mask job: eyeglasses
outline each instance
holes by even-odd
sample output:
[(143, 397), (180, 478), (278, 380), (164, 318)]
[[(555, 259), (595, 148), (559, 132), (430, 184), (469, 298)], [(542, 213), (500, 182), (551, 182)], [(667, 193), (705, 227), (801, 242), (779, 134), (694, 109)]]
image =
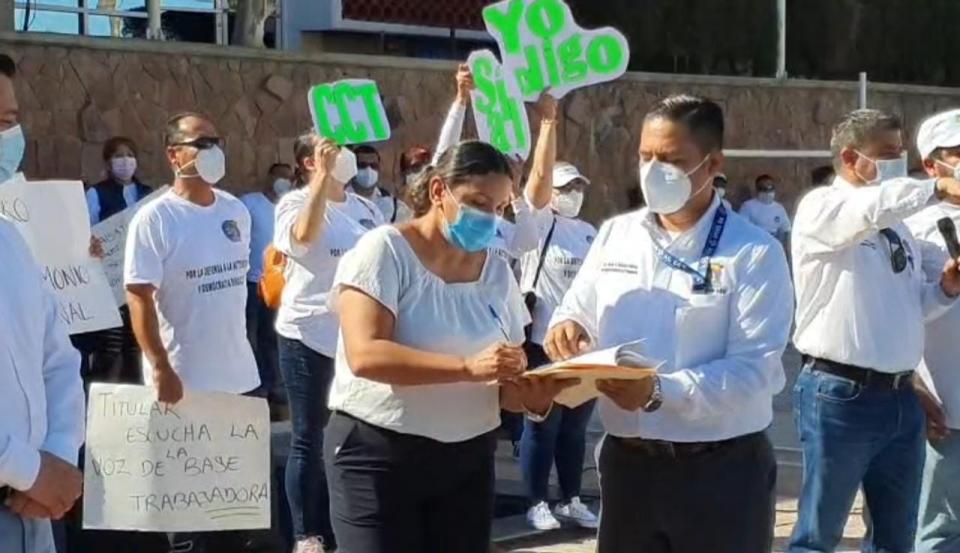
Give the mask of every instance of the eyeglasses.
[(209, 149), (215, 146), (223, 148), (223, 139), (219, 137), (207, 137), (198, 137), (192, 140), (173, 143), (169, 146), (186, 146), (195, 148), (199, 150), (204, 150)]
[(897, 274), (903, 272), (906, 268), (910, 259), (902, 240), (896, 232), (889, 228), (884, 228), (879, 231), (887, 240), (890, 244), (891, 248), (891, 263), (893, 271)]

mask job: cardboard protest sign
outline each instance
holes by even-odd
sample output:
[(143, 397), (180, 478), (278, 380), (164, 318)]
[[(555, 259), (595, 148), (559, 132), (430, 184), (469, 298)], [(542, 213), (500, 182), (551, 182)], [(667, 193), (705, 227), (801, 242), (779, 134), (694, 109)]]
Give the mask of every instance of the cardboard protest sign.
[(377, 85), (374, 81), (367, 79), (348, 79), (329, 83), (315, 85), (308, 91), (308, 102), (315, 130), (320, 136), (331, 139), (340, 145), (382, 141), (390, 139), (390, 127)]
[(134, 214), (138, 209), (167, 191), (169, 187), (165, 186), (148, 195), (136, 204), (108, 218), (93, 226), (91, 230), (94, 237), (100, 240), (104, 253), (102, 261), (103, 270), (118, 307), (126, 305), (126, 297), (123, 279), (123, 275), (127, 230)]
[(575, 22), (570, 9), (562, 0), (504, 0), (484, 7), (482, 14), (487, 31), (497, 42), (505, 71), (513, 76), (525, 101), (534, 101), (546, 90), (551, 90), (553, 97), (560, 98), (571, 90), (616, 79), (625, 72), (629, 61), (629, 45), (623, 34), (611, 27), (589, 30), (583, 29)]
[(271, 519), (270, 478), (270, 436), (269, 411), (266, 400), (222, 393), (188, 393), (182, 401), (172, 406), (158, 403), (155, 391), (150, 387), (94, 383), (91, 387), (88, 408), (83, 502), (84, 528), (172, 532), (208, 531), (269, 528)]
[(91, 231), (82, 183), (78, 181), (41, 181), (27, 182), (20, 176), (0, 185), (0, 214), (6, 215), (18, 229), (28, 244), (35, 259), (41, 267), (44, 281), (55, 292), (59, 305), (59, 313), (71, 335), (121, 326), (121, 322), (117, 308), (100, 261), (89, 254)]
[(526, 160), (529, 155), (532, 141), (528, 117), (524, 105), (523, 98), (514, 79), (507, 75), (494, 54), (488, 50), (472, 52), (467, 61), (473, 75), (476, 87), (471, 94), (474, 116), (479, 139), (493, 145), (503, 153), (511, 156), (518, 155)]

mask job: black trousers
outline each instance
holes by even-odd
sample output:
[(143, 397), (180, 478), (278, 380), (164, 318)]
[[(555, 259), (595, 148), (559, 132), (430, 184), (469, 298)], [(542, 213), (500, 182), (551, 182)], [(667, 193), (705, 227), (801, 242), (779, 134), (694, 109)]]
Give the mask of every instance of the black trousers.
[(494, 436), (491, 432), (459, 443), (444, 443), (423, 437), (397, 433), (374, 426), (336, 411), (331, 416), (324, 441), (324, 455), (331, 497), (331, 517), (338, 544), (338, 553), (489, 553), (494, 493)]
[(772, 545), (775, 514), (775, 494), (776, 464), (771, 444), (765, 434), (757, 433), (717, 449), (697, 454), (674, 456), (650, 452), (608, 435), (604, 438), (599, 461), (602, 504), (598, 553), (770, 553)]
[(92, 332), (71, 335), (71, 341), (76, 349), (81, 352), (81, 375), (87, 388), (91, 382), (106, 382), (128, 384), (142, 384), (141, 353), (132, 329), (128, 307), (125, 305), (118, 308), (123, 326)]

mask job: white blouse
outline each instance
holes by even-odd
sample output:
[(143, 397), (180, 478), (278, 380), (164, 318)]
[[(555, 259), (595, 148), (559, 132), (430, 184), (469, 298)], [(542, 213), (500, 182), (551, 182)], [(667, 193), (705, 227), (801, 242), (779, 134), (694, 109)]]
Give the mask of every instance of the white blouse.
[[(396, 318), (393, 340), (398, 343), (421, 350), (468, 357), (504, 339), (504, 331), (512, 344), (520, 345), (524, 338), (523, 328), (529, 320), (518, 286), (507, 263), (489, 252), (479, 280), (467, 283), (448, 283), (426, 268), (398, 229), (385, 225), (366, 234), (342, 260), (334, 280), (334, 291), (346, 286), (362, 291), (387, 308)], [(350, 369), (341, 332), (329, 402), (331, 410), (342, 411), (376, 426), (402, 433), (427, 437), (443, 442), (461, 442), (493, 430), (500, 425), (498, 387), (490, 384), (465, 382), (446, 384), (407, 386), (391, 385), (357, 377)], [(330, 293), (330, 309), (335, 312), (337, 293)], [(491, 307), (502, 321), (503, 331), (491, 312)]]

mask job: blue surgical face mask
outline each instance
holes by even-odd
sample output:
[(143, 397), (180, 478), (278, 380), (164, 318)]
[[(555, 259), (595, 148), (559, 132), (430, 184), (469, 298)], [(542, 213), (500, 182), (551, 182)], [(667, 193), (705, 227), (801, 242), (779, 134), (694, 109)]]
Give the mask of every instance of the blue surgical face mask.
[(452, 223), (444, 217), (442, 231), (446, 239), (455, 246), (468, 252), (478, 252), (487, 248), (495, 237), (499, 217), (491, 213), (460, 203), (447, 188), (447, 192), (458, 205), (458, 213), (456, 218)]
[(0, 183), (7, 182), (17, 171), (23, 158), (25, 147), (25, 140), (22, 128), (19, 124), (4, 131), (0, 132)]

